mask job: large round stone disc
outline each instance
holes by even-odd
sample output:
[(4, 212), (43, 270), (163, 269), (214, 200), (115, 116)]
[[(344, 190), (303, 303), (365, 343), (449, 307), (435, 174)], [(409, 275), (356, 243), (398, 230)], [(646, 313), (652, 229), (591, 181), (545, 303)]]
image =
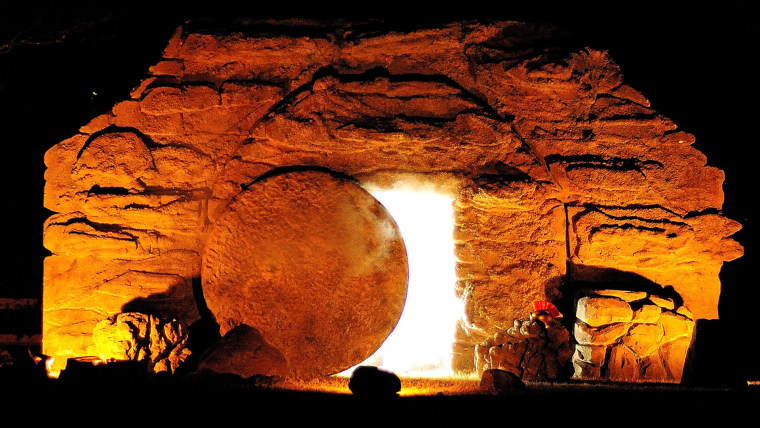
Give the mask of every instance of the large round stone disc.
[(288, 361), (295, 376), (304, 378), (337, 373), (361, 362), (377, 350), (396, 325), (403, 309), (407, 291), (408, 269), (405, 247), (396, 223), (381, 204), (358, 185), (323, 172), (299, 171), (273, 176), (253, 184), (238, 196), (210, 230), (203, 257), (202, 278), (204, 296), (223, 333), (240, 324), (246, 324), (259, 330), (266, 342), (280, 351)]

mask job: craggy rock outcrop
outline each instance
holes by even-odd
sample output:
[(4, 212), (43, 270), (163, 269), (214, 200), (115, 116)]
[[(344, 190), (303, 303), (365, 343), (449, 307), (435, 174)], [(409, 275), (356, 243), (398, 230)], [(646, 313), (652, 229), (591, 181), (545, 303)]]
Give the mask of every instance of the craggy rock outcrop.
[(493, 395), (512, 394), (524, 392), (526, 390), (526, 386), (519, 376), (510, 371), (495, 369), (487, 369), (482, 373), (480, 383), (480, 390), (484, 393)]
[(677, 383), (681, 381), (686, 358), (694, 330), (693, 316), (685, 306), (679, 304), (672, 299), (641, 292), (614, 290), (586, 290), (581, 292), (577, 300), (576, 320), (574, 337), (576, 342), (573, 357), (574, 379), (610, 380), (621, 382), (644, 382)]
[(135, 301), (156, 303), (185, 324), (199, 318), (192, 301), (192, 279), (201, 275), (201, 260), (208, 232), (238, 194), (258, 177), (278, 167), (305, 166), (326, 168), (380, 187), (411, 178), (432, 183), (455, 196), (455, 239), (459, 281), (454, 292), (464, 301), (465, 313), (457, 329), (455, 367), (472, 371), (474, 345), (504, 329), (534, 300), (556, 300), (567, 276), (589, 274), (581, 267), (613, 268), (638, 274), (678, 293), (696, 318), (716, 318), (721, 264), (740, 256), (743, 250), (731, 237), (741, 226), (721, 215), (723, 172), (706, 164), (706, 157), (691, 146), (695, 138), (655, 111), (645, 96), (625, 83), (621, 72), (606, 52), (583, 46), (558, 29), (514, 22), (463, 22), (403, 32), (365, 24), (288, 21), (239, 25), (234, 33), (191, 24), (178, 30), (145, 80), (125, 99), (46, 153), (45, 207), (55, 212), (45, 224), (44, 244), (53, 254), (44, 262), (44, 353), (52, 355), (81, 355), (90, 343), (93, 325)]
[(542, 381), (563, 379), (573, 351), (571, 345), (569, 332), (560, 323), (553, 321), (545, 324), (532, 313), (529, 319), (515, 319), (512, 327), (505, 331), (499, 332), (475, 347), (475, 366), (481, 378), (492, 369), (496, 369), (506, 371), (525, 381)]
[(88, 350), (90, 355), (97, 356), (106, 360), (131, 361), (142, 361), (147, 360), (149, 370), (153, 372), (175, 372), (181, 363), (187, 359), (191, 351), (185, 347), (188, 337), (187, 330), (178, 322), (174, 320), (163, 322), (154, 316), (140, 313), (120, 313), (98, 323), (92, 333), (93, 345)]

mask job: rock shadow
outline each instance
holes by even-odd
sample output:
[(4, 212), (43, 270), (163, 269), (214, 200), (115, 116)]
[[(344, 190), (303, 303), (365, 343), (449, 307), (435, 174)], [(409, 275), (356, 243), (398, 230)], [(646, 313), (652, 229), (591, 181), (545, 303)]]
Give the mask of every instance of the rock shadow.
[(142, 298), (133, 299), (122, 306), (122, 312), (138, 312), (156, 316), (162, 320), (178, 319), (188, 330), (188, 340), (186, 346), (192, 353), (181, 368), (185, 370), (193, 370), (197, 364), (200, 355), (211, 346), (220, 340), (219, 325), (210, 311), (205, 301), (200, 277), (195, 277), (180, 284), (172, 286), (164, 293), (158, 293)]
[(641, 291), (651, 295), (672, 299), (678, 307), (683, 305), (683, 298), (670, 286), (664, 287), (636, 273), (611, 268), (577, 265), (569, 265), (565, 283), (560, 288), (561, 296), (555, 303), (557, 307), (564, 316), (563, 323), (571, 328), (575, 318), (576, 297), (579, 291), (585, 289), (594, 290), (609, 289), (631, 291)]

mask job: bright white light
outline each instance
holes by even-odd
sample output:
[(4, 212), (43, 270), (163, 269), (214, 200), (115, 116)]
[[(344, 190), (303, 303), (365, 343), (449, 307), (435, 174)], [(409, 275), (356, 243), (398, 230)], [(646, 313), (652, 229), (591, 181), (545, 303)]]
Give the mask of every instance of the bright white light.
[(452, 376), (451, 363), (452, 347), (456, 322), (462, 310), (462, 302), (454, 296), (456, 276), (453, 237), (453, 197), (428, 190), (415, 190), (410, 186), (397, 186), (390, 190), (367, 188), (370, 193), (385, 206), (399, 226), (407, 251), (409, 267), (409, 283), (406, 303), (401, 317), (395, 329), (377, 352), (362, 364), (373, 365), (407, 376)]

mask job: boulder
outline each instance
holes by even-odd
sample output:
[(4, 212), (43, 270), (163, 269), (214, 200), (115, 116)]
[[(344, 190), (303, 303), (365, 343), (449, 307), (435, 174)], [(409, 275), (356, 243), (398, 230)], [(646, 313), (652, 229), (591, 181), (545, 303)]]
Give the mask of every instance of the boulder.
[(628, 303), (641, 300), (647, 297), (647, 293), (640, 291), (635, 291), (612, 289), (602, 289), (590, 291), (590, 294), (600, 296), (615, 297)]
[(638, 324), (631, 327), (626, 336), (622, 338), (622, 344), (626, 346), (637, 355), (641, 357), (647, 356), (656, 350), (661, 344), (663, 336), (663, 331), (660, 326), (647, 324)]
[(581, 361), (601, 368), (606, 362), (606, 356), (607, 346), (594, 346), (577, 344), (575, 347), (574, 361)]
[(608, 364), (609, 380), (623, 382), (639, 381), (640, 377), (640, 369), (636, 354), (630, 349), (623, 345), (612, 347)]
[(674, 310), (676, 306), (673, 300), (669, 298), (665, 298), (656, 296), (649, 296), (649, 300), (656, 305), (664, 309), (669, 310)]
[(359, 364), (376, 351), (395, 327), (405, 303), (408, 278), (406, 251), (398, 226), (384, 207), (366, 191), (348, 179), (323, 171), (290, 171), (264, 178), (252, 184), (238, 196), (211, 228), (203, 256), (202, 275), (204, 297), (223, 334), (239, 324), (247, 324), (260, 332), (265, 341), (282, 353), (289, 363), (294, 377), (307, 378), (334, 374)]
[(601, 379), (601, 367), (582, 360), (580, 358), (578, 354), (574, 354), (572, 359), (573, 365), (573, 373), (572, 377), (575, 379), (590, 380), (596, 380)]
[(485, 393), (496, 395), (510, 394), (523, 392), (527, 389), (525, 383), (515, 374), (509, 371), (494, 369), (490, 369), (484, 371), (481, 377), (480, 384), (480, 390)]
[(658, 323), (662, 327), (665, 340), (669, 341), (677, 338), (684, 337), (690, 340), (694, 329), (694, 321), (682, 315), (668, 311), (662, 313)]
[(288, 362), (281, 352), (267, 343), (257, 329), (242, 324), (230, 330), (216, 343), (209, 348), (200, 358), (198, 365), (198, 371), (206, 370), (217, 373), (235, 374), (245, 378), (249, 378), (258, 375), (277, 377), (288, 377), (291, 373)]
[(391, 372), (383, 370), (373, 366), (359, 366), (353, 372), (348, 385), (350, 390), (355, 396), (365, 398), (388, 398), (395, 397), (401, 389), (401, 382), (398, 376)]
[(635, 310), (632, 321), (634, 323), (643, 323), (652, 324), (657, 322), (662, 312), (659, 306), (646, 304), (641, 307)]
[(577, 303), (577, 308), (576, 317), (590, 326), (597, 327), (614, 323), (623, 323), (631, 321), (633, 317), (633, 312), (629, 304), (625, 301), (617, 298), (609, 297), (581, 297)]
[(576, 322), (574, 326), (574, 339), (578, 344), (587, 345), (608, 345), (614, 343), (620, 338), (627, 333), (631, 325), (628, 323), (616, 323), (596, 328), (589, 326), (582, 322)]

